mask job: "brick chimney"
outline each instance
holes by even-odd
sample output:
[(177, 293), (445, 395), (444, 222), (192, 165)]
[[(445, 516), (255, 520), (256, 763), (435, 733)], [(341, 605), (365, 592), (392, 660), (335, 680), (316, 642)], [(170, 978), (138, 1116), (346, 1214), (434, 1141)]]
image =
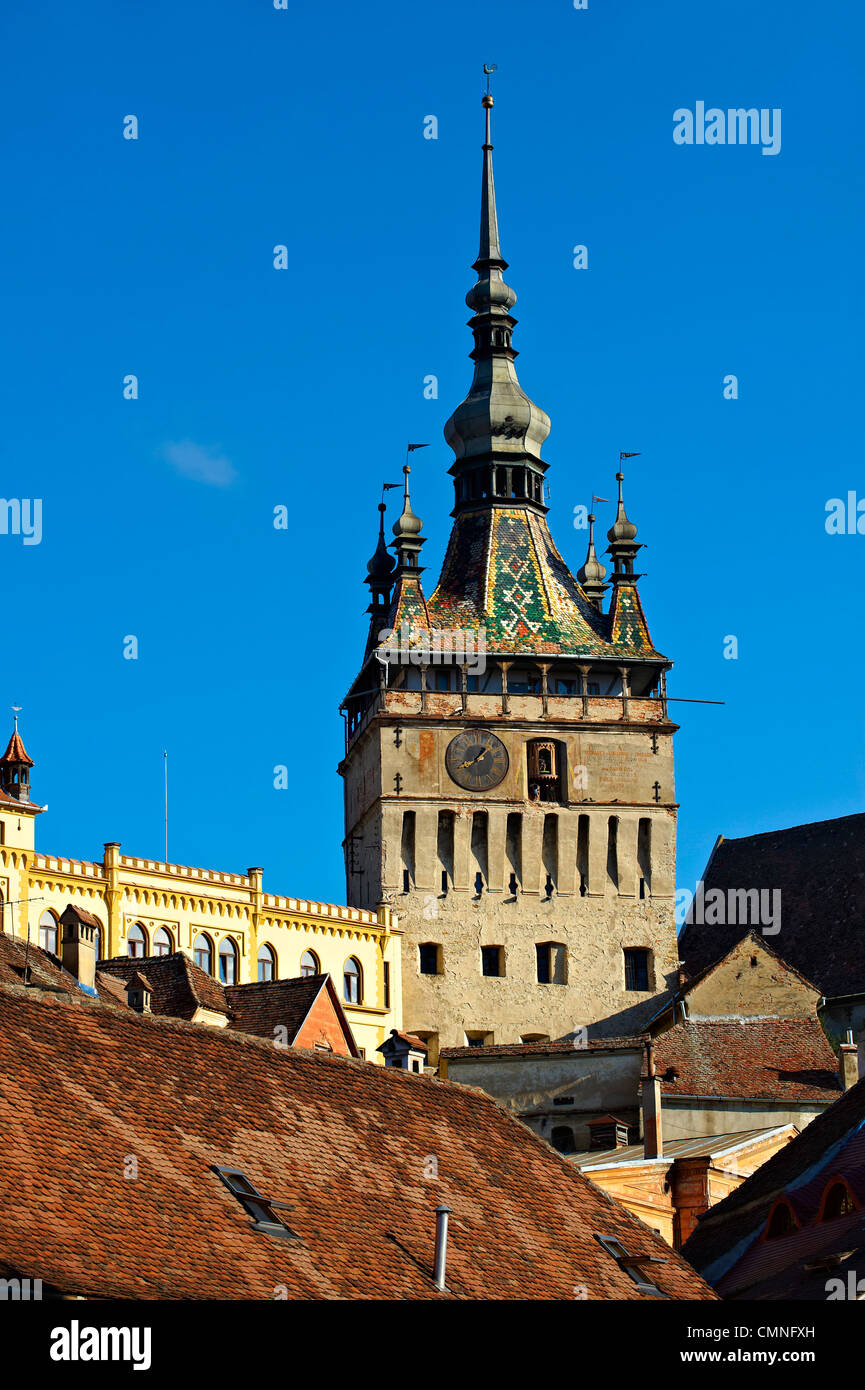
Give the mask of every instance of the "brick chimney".
[(96, 936), (100, 926), (98, 919), (77, 906), (69, 905), (60, 916), (60, 923), (62, 928), (61, 951), (61, 962), (64, 968), (76, 978), (82, 987), (95, 992), (95, 980), (97, 953)]
[(859, 1081), (858, 1048), (853, 1041), (852, 1030), (848, 1030), (846, 1041), (840, 1046), (839, 1061), (839, 1072), (842, 1086), (845, 1092), (852, 1088)]
[(642, 1081), (642, 1104), (644, 1151), (645, 1159), (663, 1157), (662, 1109), (660, 1080), (655, 1073), (653, 1043), (649, 1040), (646, 1045), (647, 1074)]

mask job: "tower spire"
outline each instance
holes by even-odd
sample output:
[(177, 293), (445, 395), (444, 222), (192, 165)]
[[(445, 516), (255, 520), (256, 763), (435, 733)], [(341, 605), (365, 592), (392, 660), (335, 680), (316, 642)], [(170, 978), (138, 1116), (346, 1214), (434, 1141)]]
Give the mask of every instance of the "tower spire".
[(384, 518), (387, 505), (383, 501), (378, 505), (379, 517), (379, 526), (377, 546), (367, 565), (367, 574), (364, 581), (370, 588), (370, 601), (367, 611), (370, 615), (370, 625), (366, 653), (376, 644), (380, 630), (385, 626), (388, 613), (393, 582), (392, 576), (396, 561), (388, 552), (384, 531)]
[(510, 313), (518, 297), (502, 276), (508, 265), (501, 251), (492, 156), (491, 114), (494, 102), (489, 90), (489, 78), (494, 68), (485, 66), (488, 87), (481, 101), (485, 115), (485, 134), (483, 146), (479, 251), (473, 266), (478, 279), (465, 298), (474, 315), (469, 322), (475, 340), (471, 356), (475, 366), (470, 392), (445, 425), (445, 437), (456, 457), (451, 469), (455, 482), (455, 514), (481, 506), (487, 509), (497, 501), (545, 512), (542, 481), (546, 466), (539, 456), (551, 425), (546, 414), (527, 397), (517, 378), (512, 336), (516, 321)]
[(624, 473), (620, 471), (616, 474), (618, 486), (617, 516), (606, 536), (610, 542), (607, 552), (612, 558), (614, 567), (611, 581), (616, 586), (626, 583), (630, 585), (635, 584), (640, 575), (634, 573), (633, 563), (642, 544), (636, 541), (637, 527), (627, 517), (623, 496)]
[(422, 520), (414, 514), (411, 505), (409, 490), (409, 477), (411, 469), (407, 463), (403, 468), (404, 480), (404, 508), (393, 527), (394, 541), (390, 546), (396, 552), (398, 570), (410, 569), (417, 574), (423, 569), (418, 564), (418, 556), (425, 539), (420, 533), (422, 529)]
[(6, 796), (28, 804), (30, 800), (29, 777), (29, 770), (35, 765), (27, 753), (18, 730), (18, 715), (21, 707), (13, 707), (14, 717), (14, 725), (13, 732), (5, 752), (0, 760), (0, 789)]
[[(491, 116), (494, 100), (489, 90), (489, 79), (496, 66), (488, 67), (484, 65), (484, 71), (487, 75), (487, 90), (481, 102), (485, 112), (485, 140), (483, 146), (483, 169), (481, 203), (480, 237), (478, 257), (473, 267), (480, 273), (482, 268), (497, 266), (500, 272), (508, 267), (500, 250), (492, 155), (493, 149), (491, 137)], [(512, 304), (517, 299), (514, 294)]]
[(587, 555), (584, 564), (577, 572), (577, 578), (589, 600), (598, 611), (602, 610), (603, 597), (606, 590), (605, 580), (607, 572), (606, 567), (598, 560), (594, 543), (594, 526), (596, 519), (595, 515), (590, 513), (588, 517), (589, 527), (589, 535)]

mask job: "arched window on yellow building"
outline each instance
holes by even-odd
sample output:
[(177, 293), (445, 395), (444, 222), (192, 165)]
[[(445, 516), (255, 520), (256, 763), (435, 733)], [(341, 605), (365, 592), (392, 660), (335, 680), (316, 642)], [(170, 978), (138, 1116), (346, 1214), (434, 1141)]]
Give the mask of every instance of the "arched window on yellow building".
[(274, 949), (266, 944), (262, 944), (258, 950), (257, 959), (257, 976), (259, 983), (276, 979), (276, 959)]
[(195, 964), (207, 973), (212, 973), (213, 951), (212, 943), (206, 934), (202, 933), (195, 938), (193, 950)]
[(219, 945), (219, 978), (221, 983), (225, 985), (233, 985), (237, 983), (237, 949), (234, 942), (229, 938), (225, 938)]
[(362, 972), (360, 964), (356, 958), (350, 956), (345, 963), (343, 980), (344, 986), (344, 1000), (350, 1004), (360, 1004), (362, 1000)]
[(172, 938), (169, 932), (165, 928), (159, 927), (154, 935), (153, 948), (153, 954), (156, 956), (164, 956), (172, 953), (174, 948)]
[(127, 938), (128, 942), (128, 956), (136, 958), (147, 956), (147, 934), (141, 922), (135, 922), (129, 929)]
[(46, 910), (40, 917), (39, 926), (39, 944), (42, 949), (56, 955), (58, 947), (58, 928), (57, 919), (51, 911)]
[(315, 952), (308, 950), (302, 954), (300, 965), (300, 971), (301, 977), (308, 977), (316, 975), (320, 973), (320, 964)]

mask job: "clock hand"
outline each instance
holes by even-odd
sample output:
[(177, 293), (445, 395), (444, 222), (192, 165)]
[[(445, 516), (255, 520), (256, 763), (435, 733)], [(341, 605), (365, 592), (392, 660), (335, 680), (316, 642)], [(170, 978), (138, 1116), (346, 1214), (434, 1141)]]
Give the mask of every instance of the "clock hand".
[(471, 767), (485, 757), (487, 753), (488, 749), (483, 749), (474, 759), (463, 762), (460, 766), (461, 769)]

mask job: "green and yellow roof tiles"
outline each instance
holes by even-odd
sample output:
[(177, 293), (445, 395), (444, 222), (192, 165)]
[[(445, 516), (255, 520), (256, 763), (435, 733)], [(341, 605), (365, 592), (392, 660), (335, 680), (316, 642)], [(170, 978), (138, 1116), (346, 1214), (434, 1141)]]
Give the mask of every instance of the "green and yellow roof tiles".
[(595, 656), (661, 658), (652, 645), (636, 589), (626, 585), (614, 595), (613, 614), (600, 614), (588, 600), (554, 544), (546, 519), (525, 507), (495, 508), (462, 513), (455, 521), (438, 586), (426, 604), (429, 622), (434, 629), (484, 630), (487, 650), (531, 654), (582, 654)]

